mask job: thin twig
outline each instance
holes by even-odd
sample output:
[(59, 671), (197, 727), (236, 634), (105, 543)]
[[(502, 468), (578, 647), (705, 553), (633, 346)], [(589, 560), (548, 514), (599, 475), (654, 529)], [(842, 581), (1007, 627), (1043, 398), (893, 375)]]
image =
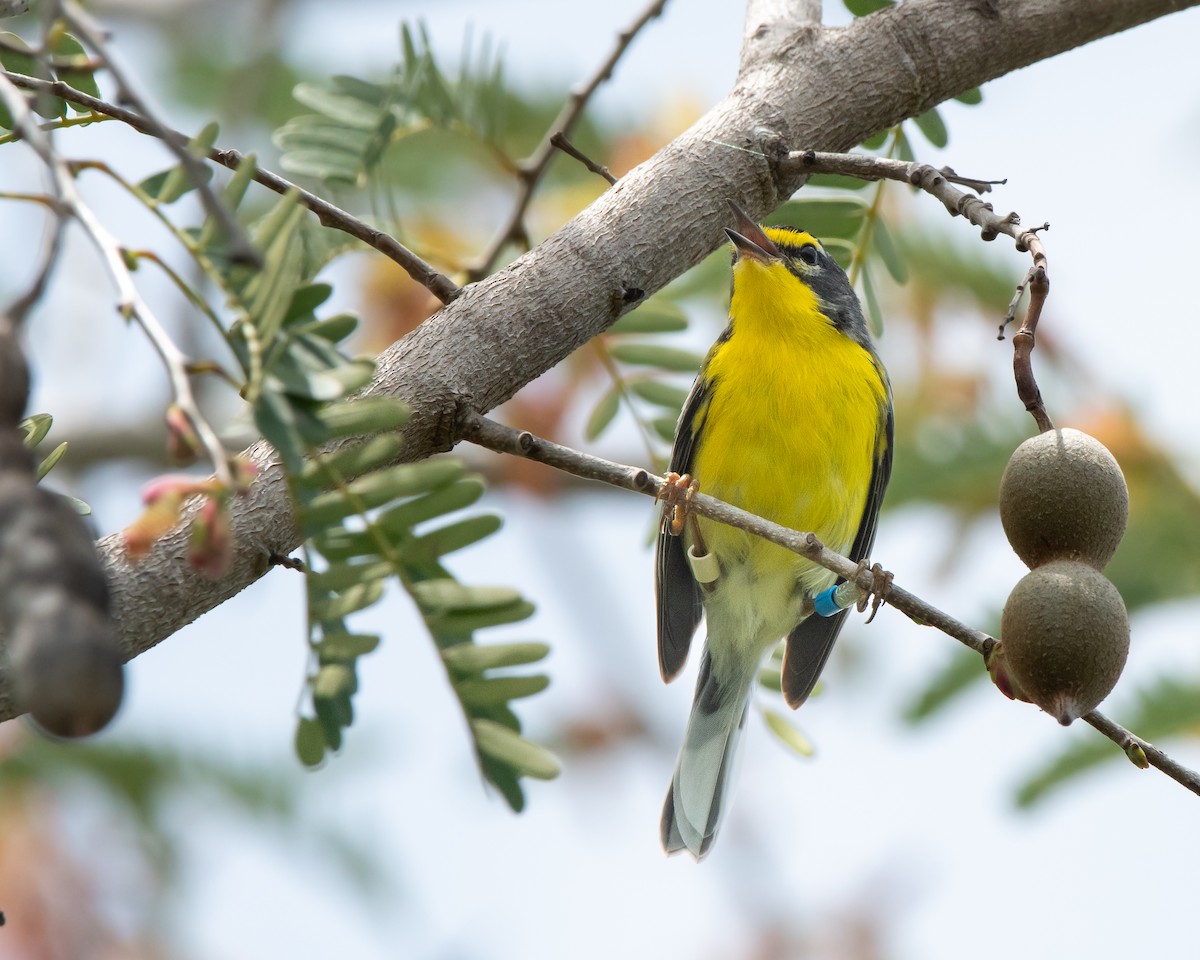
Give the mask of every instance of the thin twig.
[(142, 117), (151, 134), (160, 139), (177, 158), (190, 181), (195, 187), (208, 215), (214, 218), (230, 245), (230, 257), (234, 262), (260, 266), (260, 256), (235, 218), (230, 208), (215, 192), (209, 183), (206, 169), (200, 159), (193, 155), (187, 147), (169, 136), (170, 130), (154, 115), (109, 51), (104, 29), (72, 0), (64, 0), (59, 7), (62, 17), (72, 29), (93, 51), (104, 64), (117, 85), (117, 100), (126, 103)]
[[(327, 201), (272, 172), (256, 165), (253, 180), (280, 195), (293, 191), (301, 205), (315, 214), (322, 225), (343, 232), (360, 240), (392, 260), (404, 269), (412, 279), (428, 289), (443, 303), (449, 303), (461, 293), (462, 289), (392, 237)], [(30, 91), (53, 95), (83, 107), (97, 114), (120, 121), (140, 133), (186, 146), (190, 139), (181, 132), (168, 129), (162, 136), (138, 113), (91, 96), (60, 81), (48, 81), (20, 74), (1, 72), (3, 76), (16, 86)], [(238, 169), (247, 159), (240, 151), (215, 148), (208, 152), (208, 159), (232, 170)]]
[(507, 219), (478, 263), (468, 272), (472, 282), (490, 274), (505, 245), (525, 238), (524, 218), (537, 187), (554, 155), (556, 145), (552, 142), (555, 134), (569, 135), (581, 116), (589, 100), (599, 86), (610, 77), (616, 65), (635, 37), (650, 21), (658, 17), (665, 7), (667, 0), (653, 0), (639, 16), (624, 30), (618, 34), (617, 42), (607, 58), (586, 82), (572, 90), (562, 108), (539, 145), (529, 157), (517, 164), (519, 187), (517, 198)]
[(142, 298), (134, 282), (119, 242), (105, 227), (82, 199), (68, 165), (54, 149), (47, 134), (39, 129), (22, 95), (6, 78), (0, 76), (0, 94), (23, 138), (47, 167), (53, 182), (53, 189), (63, 216), (69, 216), (80, 224), (100, 253), (106, 268), (118, 292), (117, 310), (127, 319), (137, 322), (151, 342), (166, 368), (176, 402), (192, 422), (212, 462), (218, 478), (231, 488), (234, 484), (228, 456), (216, 433), (200, 411), (193, 392), (187, 367), (188, 361)]
[(1042, 431), (1054, 428), (1045, 408), (1032, 369), (1031, 354), (1035, 341), (1035, 330), (1049, 287), (1047, 258), (1038, 233), (1049, 226), (1024, 228), (1016, 212), (998, 216), (990, 203), (956, 188), (953, 184), (963, 184), (975, 189), (993, 182), (961, 177), (948, 168), (940, 171), (927, 164), (900, 161), (863, 154), (823, 153), (809, 150), (788, 153), (778, 160), (780, 173), (787, 175), (802, 173), (836, 173), (867, 180), (892, 179), (916, 186), (940, 200), (952, 215), (960, 215), (981, 229), (982, 240), (991, 241), (1002, 233), (1014, 239), (1018, 251), (1032, 254), (1033, 266), (1027, 274), (1010, 309), (1013, 313), (1021, 291), (1027, 285), (1030, 292), (1030, 301), (1021, 329), (1014, 337), (1014, 371), (1019, 397)]
[[(492, 450), (535, 460), (576, 476), (605, 483), (656, 498), (666, 484), (664, 479), (643, 469), (607, 461), (497, 423), (467, 409), (459, 414), (458, 437)], [(825, 547), (814, 534), (791, 530), (699, 492), (688, 502), (698, 515), (748, 531), (808, 559), (853, 582), (866, 593), (874, 592), (876, 585), (874, 572)], [(920, 624), (934, 627), (985, 656), (997, 642), (994, 638), (963, 623), (893, 583), (886, 592), (887, 603)], [(1162, 751), (1138, 737), (1095, 710), (1081, 718), (1130, 754), (1131, 743), (1141, 748), (1149, 764), (1200, 796), (1200, 774), (1178, 764)]]
[(1035, 233), (1030, 243), (1030, 250), (1034, 258), (1034, 264), (1030, 269), (1023, 284), (1029, 291), (1029, 299), (1023, 323), (1013, 338), (1014, 360), (1014, 374), (1018, 395), (1027, 410), (1034, 418), (1041, 432), (1053, 430), (1054, 426), (1045, 408), (1041, 394), (1033, 373), (1031, 355), (1035, 345), (1036, 328), (1049, 290), (1049, 280), (1045, 263), (1045, 253)]
[(591, 172), (600, 176), (611, 185), (616, 185), (617, 179), (606, 166), (597, 164), (573, 145), (563, 133), (557, 132), (549, 139), (552, 145), (580, 162)]

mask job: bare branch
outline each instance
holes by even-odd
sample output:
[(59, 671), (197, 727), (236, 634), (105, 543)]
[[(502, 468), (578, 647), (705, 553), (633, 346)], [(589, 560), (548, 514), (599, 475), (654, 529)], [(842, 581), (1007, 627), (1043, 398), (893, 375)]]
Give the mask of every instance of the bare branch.
[(1019, 398), (1034, 418), (1040, 431), (1053, 430), (1053, 424), (1046, 410), (1032, 368), (1031, 354), (1035, 344), (1035, 332), (1049, 288), (1048, 261), (1038, 232), (1048, 229), (1048, 224), (1033, 228), (1022, 227), (1020, 217), (1012, 212), (1002, 216), (995, 214), (992, 205), (951, 185), (957, 183), (990, 189), (992, 182), (960, 177), (950, 169), (938, 170), (927, 164), (905, 162), (863, 154), (839, 154), (802, 151), (789, 154), (779, 162), (782, 170), (836, 173), (867, 180), (890, 179), (915, 185), (940, 200), (952, 215), (961, 215), (980, 228), (982, 239), (989, 242), (1002, 233), (1013, 238), (1019, 251), (1031, 253), (1033, 262), (1011, 303), (1000, 333), (1014, 315), (1022, 292), (1028, 287), (1030, 298), (1024, 320), (1014, 339), (1014, 374)]
[(141, 296), (133, 279), (120, 244), (83, 200), (66, 163), (54, 150), (47, 135), (37, 127), (16, 87), (5, 78), (0, 76), (0, 94), (16, 120), (23, 137), (47, 167), (51, 177), (56, 198), (64, 216), (69, 216), (80, 224), (99, 252), (118, 293), (117, 309), (126, 319), (135, 321), (144, 331), (166, 368), (176, 402), (196, 429), (219, 479), (228, 486), (234, 486), (228, 455), (215, 431), (203, 415), (193, 393), (187, 359)]
[(597, 164), (575, 147), (563, 133), (557, 132), (549, 139), (552, 145), (582, 163), (589, 171), (602, 177), (611, 185), (615, 185), (617, 181), (609, 169), (605, 166)]
[[(322, 225), (345, 233), (362, 241), (398, 264), (416, 281), (428, 289), (444, 303), (450, 302), (461, 292), (459, 287), (418, 256), (389, 235), (325, 200), (270, 171), (256, 166), (253, 180), (281, 195), (293, 190), (300, 204), (315, 214)], [(141, 133), (184, 147), (190, 140), (185, 134), (168, 128), (161, 136), (143, 116), (133, 111), (91, 96), (60, 81), (47, 81), (19, 74), (0, 72), (2, 76), (15, 86), (35, 92), (56, 96), (99, 114), (118, 120)], [(237, 150), (213, 148), (208, 155), (209, 159), (235, 171), (247, 158)]]
[(118, 100), (129, 104), (142, 118), (150, 133), (159, 138), (177, 158), (196, 189), (208, 214), (217, 222), (230, 244), (230, 257), (236, 262), (255, 264), (259, 263), (259, 256), (225, 202), (215, 193), (210, 185), (202, 162), (189, 151), (186, 146), (171, 138), (169, 129), (154, 115), (109, 51), (104, 30), (73, 0), (65, 0), (59, 6), (64, 19), (102, 61), (117, 84)]
[(556, 134), (568, 136), (581, 116), (588, 102), (598, 87), (611, 76), (617, 63), (641, 29), (662, 13), (667, 0), (653, 0), (631, 25), (618, 34), (617, 42), (607, 58), (586, 82), (572, 90), (566, 102), (536, 150), (516, 167), (519, 180), (518, 196), (508, 218), (477, 265), (470, 272), (471, 280), (478, 280), (490, 273), (504, 247), (508, 244), (525, 237), (524, 218), (537, 187), (554, 155), (556, 145), (553, 141)]
[[(460, 432), (463, 438), (492, 450), (534, 460), (586, 479), (594, 480), (657, 498), (667, 482), (643, 469), (613, 463), (496, 423), (470, 411), (460, 416)], [(814, 534), (791, 530), (699, 492), (689, 499), (690, 508), (701, 516), (745, 530), (808, 559), (848, 580), (853, 580), (866, 595), (880, 587), (872, 570), (826, 548)], [(885, 602), (921, 625), (932, 626), (985, 656), (998, 641), (959, 621), (906, 590), (889, 582)], [(1200, 774), (1180, 765), (1160, 750), (1096, 711), (1081, 717), (1130, 755), (1131, 744), (1140, 747), (1149, 764), (1200, 796)]]

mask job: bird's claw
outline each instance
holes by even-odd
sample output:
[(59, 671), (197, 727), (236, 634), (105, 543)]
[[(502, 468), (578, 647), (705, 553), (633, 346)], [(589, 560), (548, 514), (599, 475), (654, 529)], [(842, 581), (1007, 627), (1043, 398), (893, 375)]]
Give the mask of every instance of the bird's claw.
[(680, 536), (686, 525), (690, 503), (699, 488), (698, 482), (688, 474), (679, 474), (671, 471), (664, 478), (664, 483), (656, 498), (663, 502), (662, 527), (673, 536)]
[(868, 561), (864, 559), (858, 562), (858, 569), (854, 579), (857, 584), (869, 570), (871, 577), (871, 590), (863, 591), (856, 605), (858, 612), (863, 612), (870, 605), (871, 611), (865, 623), (870, 623), (874, 618), (880, 607), (886, 603), (894, 580), (894, 574), (884, 569), (877, 563), (868, 567)]

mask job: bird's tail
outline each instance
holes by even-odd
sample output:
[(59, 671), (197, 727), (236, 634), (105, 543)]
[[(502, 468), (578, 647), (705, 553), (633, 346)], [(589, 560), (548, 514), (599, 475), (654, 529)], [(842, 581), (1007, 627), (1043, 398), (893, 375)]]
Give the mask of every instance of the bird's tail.
[(724, 809), (726, 793), (733, 776), (737, 747), (745, 722), (753, 680), (757, 672), (757, 663), (746, 675), (716, 680), (707, 650), (702, 661), (692, 708), (684, 740), (664, 806), (661, 823), (661, 838), (664, 849), (670, 854), (686, 849), (699, 861), (706, 855), (716, 835)]

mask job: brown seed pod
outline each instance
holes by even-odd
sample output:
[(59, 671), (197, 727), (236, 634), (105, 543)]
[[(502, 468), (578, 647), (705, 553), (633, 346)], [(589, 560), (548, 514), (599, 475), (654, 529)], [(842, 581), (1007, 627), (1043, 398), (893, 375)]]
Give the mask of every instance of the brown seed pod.
[(1019, 557), (1031, 568), (1057, 559), (1079, 559), (1100, 570), (1108, 563), (1122, 538), (1128, 515), (1128, 493), (1122, 471), (1111, 453), (1100, 442), (1080, 431), (1068, 428), (1044, 432), (1023, 442), (1012, 455), (1001, 480), (999, 503), (1001, 521), (1008, 540)]
[(1035, 568), (1016, 585), (1005, 604), (1001, 624), (1001, 645), (1007, 669), (1023, 694), (1065, 725), (1096, 708), (1114, 687), (1125, 665), (1129, 644), (1129, 625), (1125, 606), (1117, 589), (1091, 565), (1077, 561), (1055, 561)]

